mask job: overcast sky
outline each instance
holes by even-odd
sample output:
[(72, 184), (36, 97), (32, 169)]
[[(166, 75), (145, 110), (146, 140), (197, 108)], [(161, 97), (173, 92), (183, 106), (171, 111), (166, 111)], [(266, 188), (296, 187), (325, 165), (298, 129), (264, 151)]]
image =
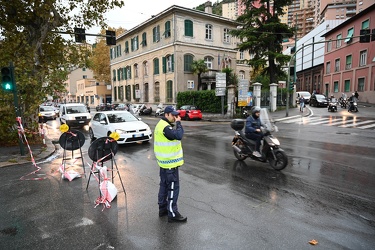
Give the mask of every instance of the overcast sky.
[[(120, 9), (118, 8), (109, 12), (105, 15), (107, 22), (110, 27), (118, 28), (121, 27), (126, 29), (130, 29), (143, 22), (155, 15), (163, 11), (173, 5), (176, 5), (189, 8), (192, 8), (206, 2), (208, 0), (125, 0), (125, 6)], [(100, 28), (93, 28), (85, 32), (96, 34), (100, 32)], [(96, 37), (89, 36), (87, 39), (89, 43), (94, 43)], [(216, 0), (211, 0), (212, 3), (216, 2)]]

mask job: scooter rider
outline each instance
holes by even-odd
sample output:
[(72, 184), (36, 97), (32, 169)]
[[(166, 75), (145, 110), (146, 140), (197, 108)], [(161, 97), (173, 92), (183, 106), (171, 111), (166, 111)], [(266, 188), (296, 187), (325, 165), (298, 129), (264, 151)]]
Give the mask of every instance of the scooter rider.
[(260, 150), (261, 141), (263, 137), (262, 131), (261, 130), (260, 109), (259, 107), (254, 107), (252, 110), (252, 115), (247, 117), (246, 121), (245, 134), (248, 139), (255, 140), (256, 142), (256, 146), (255, 150), (252, 154), (256, 157), (261, 157)]

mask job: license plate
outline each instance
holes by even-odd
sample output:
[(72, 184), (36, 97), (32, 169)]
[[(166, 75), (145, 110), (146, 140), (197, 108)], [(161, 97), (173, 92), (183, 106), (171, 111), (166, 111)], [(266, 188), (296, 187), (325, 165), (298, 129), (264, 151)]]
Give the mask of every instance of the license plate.
[(79, 123), (84, 123), (84, 121), (79, 121)]

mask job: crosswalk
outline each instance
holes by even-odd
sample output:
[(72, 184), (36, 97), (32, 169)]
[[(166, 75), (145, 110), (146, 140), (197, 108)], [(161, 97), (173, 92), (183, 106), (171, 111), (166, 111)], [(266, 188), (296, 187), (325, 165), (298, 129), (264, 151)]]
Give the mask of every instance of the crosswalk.
[(279, 123), (295, 124), (302, 125), (310, 125), (331, 126), (335, 126), (345, 128), (371, 129), (375, 130), (375, 119), (373, 119), (362, 117), (358, 117), (336, 116), (313, 116), (307, 117), (296, 116), (292, 117), (288, 117), (275, 120)]

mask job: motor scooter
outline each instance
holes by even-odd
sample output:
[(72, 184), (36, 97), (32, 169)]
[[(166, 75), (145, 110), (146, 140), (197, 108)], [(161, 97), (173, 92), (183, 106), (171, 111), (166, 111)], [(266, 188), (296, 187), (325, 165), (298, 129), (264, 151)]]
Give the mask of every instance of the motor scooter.
[(151, 107), (147, 108), (144, 104), (140, 107), (138, 114), (139, 112), (139, 115), (151, 115), (152, 113), (152, 109)]
[(232, 146), (235, 156), (238, 160), (242, 161), (249, 157), (254, 160), (262, 162), (268, 162), (273, 169), (278, 170), (282, 170), (287, 166), (288, 162), (288, 158), (285, 152), (280, 147), (280, 143), (278, 139), (270, 133), (279, 131), (278, 130), (273, 121), (267, 109), (261, 109), (260, 117), (262, 124), (262, 130), (263, 136), (261, 148), (260, 152), (262, 157), (257, 157), (253, 155), (255, 149), (256, 141), (246, 138), (243, 128), (245, 127), (245, 119), (235, 119), (231, 121), (231, 126), (235, 131), (235, 135), (232, 141)]
[(349, 105), (348, 112), (358, 112), (358, 106), (357, 101), (355, 101), (351, 100)]
[(155, 117), (164, 115), (164, 108), (162, 103), (160, 103), (157, 107), (155, 114)]
[(329, 101), (328, 108), (328, 112), (337, 112), (337, 102), (336, 98), (331, 98)]

